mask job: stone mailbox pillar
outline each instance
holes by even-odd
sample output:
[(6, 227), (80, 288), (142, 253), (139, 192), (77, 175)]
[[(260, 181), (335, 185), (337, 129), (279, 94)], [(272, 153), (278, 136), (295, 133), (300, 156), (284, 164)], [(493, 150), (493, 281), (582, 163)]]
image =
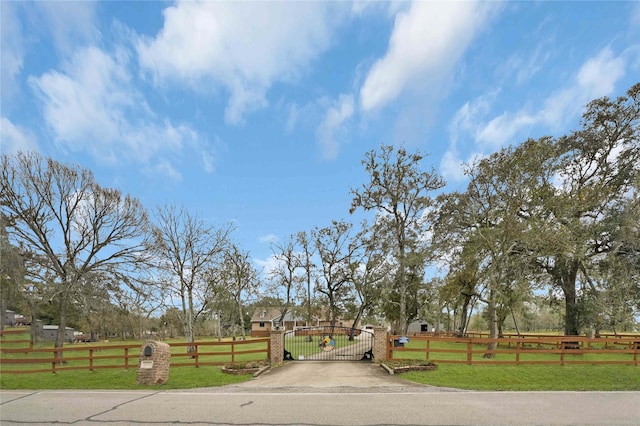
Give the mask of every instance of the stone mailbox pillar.
[(141, 385), (158, 385), (167, 383), (169, 374), (170, 360), (170, 347), (167, 343), (156, 341), (146, 341), (140, 349), (139, 364), (137, 375), (137, 383)]

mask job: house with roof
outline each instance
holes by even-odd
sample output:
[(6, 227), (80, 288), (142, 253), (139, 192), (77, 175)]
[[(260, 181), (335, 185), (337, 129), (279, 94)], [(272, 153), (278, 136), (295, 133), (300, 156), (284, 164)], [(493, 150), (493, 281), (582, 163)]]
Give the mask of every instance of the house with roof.
[[(326, 311), (318, 315), (311, 315), (311, 321), (307, 321), (308, 315), (303, 309), (293, 307), (288, 310), (283, 318), (280, 308), (275, 308), (257, 307), (254, 312), (251, 319), (251, 337), (266, 337), (270, 335), (271, 330), (275, 330), (278, 326), (281, 330), (290, 331), (305, 327), (330, 326), (330, 321)], [(353, 324), (353, 320), (349, 320), (337, 319), (335, 325), (349, 327)]]

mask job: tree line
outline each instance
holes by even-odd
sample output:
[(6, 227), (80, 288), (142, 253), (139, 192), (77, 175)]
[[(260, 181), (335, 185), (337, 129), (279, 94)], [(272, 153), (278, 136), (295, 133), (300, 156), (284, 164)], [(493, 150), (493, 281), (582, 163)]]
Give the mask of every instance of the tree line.
[(62, 347), (69, 312), (82, 317), (92, 330), (98, 327), (99, 312), (109, 305), (139, 318), (177, 315), (188, 342), (195, 340), (194, 325), (205, 316), (235, 322), (245, 337), (248, 305), (258, 303), (279, 308), (282, 316), (291, 311), (308, 319), (323, 309), (333, 323), (344, 317), (388, 322), (397, 333), (406, 334), (409, 323), (420, 318), (439, 325), (445, 318), (464, 334), (473, 310), (482, 307), (492, 337), (500, 334), (506, 322), (544, 295), (547, 302), (563, 301), (565, 335), (576, 335), (586, 328), (615, 329), (631, 325), (640, 310), (640, 83), (618, 99), (601, 98), (588, 103), (578, 129), (564, 136), (530, 139), (463, 165), (469, 182), (465, 190), (444, 192), (445, 182), (434, 169), (423, 170), (424, 153), (387, 145), (366, 153), (362, 162), (369, 180), (351, 190), (351, 214), (361, 209), (368, 218), (357, 225), (341, 218), (326, 226), (298, 232), (271, 246), (276, 267), (261, 274), (248, 253), (233, 241), (233, 224), (210, 224), (197, 214), (172, 205), (146, 210), (136, 198), (98, 184), (90, 171), (74, 164), (64, 164), (31, 151), (2, 156), (1, 187), (2, 309), (20, 300), (34, 319), (42, 312), (54, 312), (59, 329), (55, 347)]

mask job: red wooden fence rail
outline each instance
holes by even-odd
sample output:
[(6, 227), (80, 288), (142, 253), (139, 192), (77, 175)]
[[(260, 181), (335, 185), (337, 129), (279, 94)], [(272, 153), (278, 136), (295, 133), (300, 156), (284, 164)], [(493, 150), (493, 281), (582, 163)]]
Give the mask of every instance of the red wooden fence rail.
[[(408, 346), (399, 346), (393, 342), (399, 340), (401, 336), (389, 336), (387, 349), (389, 360), (407, 358), (407, 353), (416, 352), (425, 354), (424, 359), (435, 362), (446, 363), (489, 364), (510, 364), (514, 365), (527, 364), (629, 364), (638, 366), (640, 351), (640, 335), (630, 335), (611, 337), (589, 338), (581, 336), (517, 335), (493, 339), (485, 337), (446, 337), (431, 335), (415, 335), (408, 338), (415, 343)], [(621, 355), (627, 359), (593, 359), (585, 360), (567, 356), (583, 356), (589, 354)], [(546, 354), (557, 355), (557, 359), (521, 359), (524, 354), (528, 355), (539, 354)], [(461, 358), (456, 359), (446, 358), (437, 358), (439, 354), (452, 354)], [(433, 347), (436, 342), (448, 343), (450, 347)], [(489, 355), (490, 359), (474, 357), (474, 355)], [(496, 344), (496, 348), (491, 350), (486, 348), (491, 343)], [(500, 354), (502, 359), (493, 359)], [(501, 355), (509, 355), (507, 360)], [(418, 345), (414, 342), (425, 342)]]
[[(52, 372), (68, 370), (85, 370), (94, 371), (95, 369), (118, 368), (128, 369), (132, 365), (137, 365), (141, 344), (128, 344), (124, 345), (68, 346), (63, 348), (45, 348), (37, 349), (15, 348), (2, 348), (3, 354), (20, 353), (26, 353), (26, 358), (13, 358), (1, 357), (0, 364), (4, 365), (45, 364), (50, 364), (50, 367), (19, 370), (12, 370), (2, 369), (2, 374), (14, 374)], [(194, 367), (213, 365), (223, 365), (229, 363), (228, 359), (222, 360), (202, 360), (203, 357), (231, 357), (231, 362), (236, 362), (240, 356), (247, 355), (246, 361), (263, 361), (269, 358), (270, 338), (264, 338), (244, 341), (212, 342), (170, 343), (171, 348), (185, 346), (185, 353), (171, 353), (171, 367), (189, 366)], [(243, 349), (243, 346), (257, 344), (264, 343), (265, 348), (255, 349)], [(101, 355), (100, 352), (123, 350), (121, 354), (111, 354)], [(214, 347), (230, 347), (230, 350), (206, 350)], [(69, 365), (70, 361), (87, 362), (82, 365)], [(123, 362), (104, 365), (103, 361), (112, 362), (119, 360)], [(195, 352), (187, 352), (186, 347), (195, 347)], [(80, 354), (85, 351), (88, 355)], [(137, 360), (131, 363), (131, 359)]]

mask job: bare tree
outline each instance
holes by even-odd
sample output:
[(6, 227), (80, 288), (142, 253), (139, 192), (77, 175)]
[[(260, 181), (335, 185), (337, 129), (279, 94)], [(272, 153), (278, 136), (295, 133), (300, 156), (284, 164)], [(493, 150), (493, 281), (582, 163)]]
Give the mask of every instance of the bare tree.
[(361, 243), (359, 237), (351, 236), (352, 224), (342, 221), (333, 221), (331, 226), (314, 230), (315, 243), (321, 264), (321, 271), (316, 280), (316, 290), (326, 296), (329, 302), (330, 320), (331, 327), (335, 326), (340, 304), (344, 298), (349, 286), (353, 281), (352, 273), (354, 269), (352, 265), (356, 260), (356, 254)]
[(75, 289), (88, 274), (96, 273), (111, 275), (116, 277), (129, 275), (145, 256), (143, 239), (146, 234), (147, 216), (139, 201), (114, 189), (104, 188), (97, 184), (91, 172), (76, 165), (68, 165), (44, 158), (36, 153), (20, 153), (13, 156), (3, 155), (0, 176), (0, 202), (3, 214), (10, 218), (9, 238), (38, 261), (38, 267), (29, 268), (26, 275), (33, 280), (42, 282), (49, 288), (55, 288), (50, 300), (59, 303), (59, 327), (55, 343), (55, 347), (62, 347), (67, 320), (68, 305)]
[(153, 243), (150, 248), (156, 257), (161, 270), (166, 274), (166, 284), (172, 293), (179, 298), (178, 302), (181, 309), (184, 332), (187, 342), (195, 342), (194, 323), (198, 316), (204, 312), (207, 306), (207, 283), (208, 273), (222, 258), (229, 245), (229, 237), (233, 229), (231, 225), (226, 225), (218, 228), (207, 224), (197, 215), (193, 215), (183, 208), (178, 209), (174, 206), (166, 206), (156, 209), (156, 224), (153, 231)]
[(217, 269), (210, 271), (211, 283), (212, 287), (231, 297), (234, 303), (238, 317), (243, 340), (246, 340), (246, 330), (245, 323), (244, 306), (248, 299), (256, 293), (259, 286), (258, 274), (251, 262), (248, 252), (243, 252), (236, 246), (232, 244), (230, 248), (226, 252), (222, 263)]
[[(316, 266), (313, 262), (312, 259), (315, 253), (315, 248), (310, 236), (305, 232), (301, 231), (297, 235), (296, 239), (301, 251), (300, 255), (301, 265), (304, 271), (304, 275), (303, 282), (306, 286), (307, 300), (306, 299), (307, 309), (307, 326), (310, 326), (312, 322), (312, 306), (311, 302), (312, 298), (312, 286), (316, 272)], [(310, 334), (308, 337), (309, 341), (313, 340)]]
[(276, 295), (282, 291), (284, 296), (282, 301), (281, 312), (281, 317), (283, 321), (293, 301), (301, 286), (304, 279), (300, 272), (303, 266), (303, 253), (297, 252), (296, 240), (296, 236), (292, 235), (284, 244), (272, 244), (272, 251), (277, 262), (276, 266), (269, 274), (272, 281), (276, 288)]

